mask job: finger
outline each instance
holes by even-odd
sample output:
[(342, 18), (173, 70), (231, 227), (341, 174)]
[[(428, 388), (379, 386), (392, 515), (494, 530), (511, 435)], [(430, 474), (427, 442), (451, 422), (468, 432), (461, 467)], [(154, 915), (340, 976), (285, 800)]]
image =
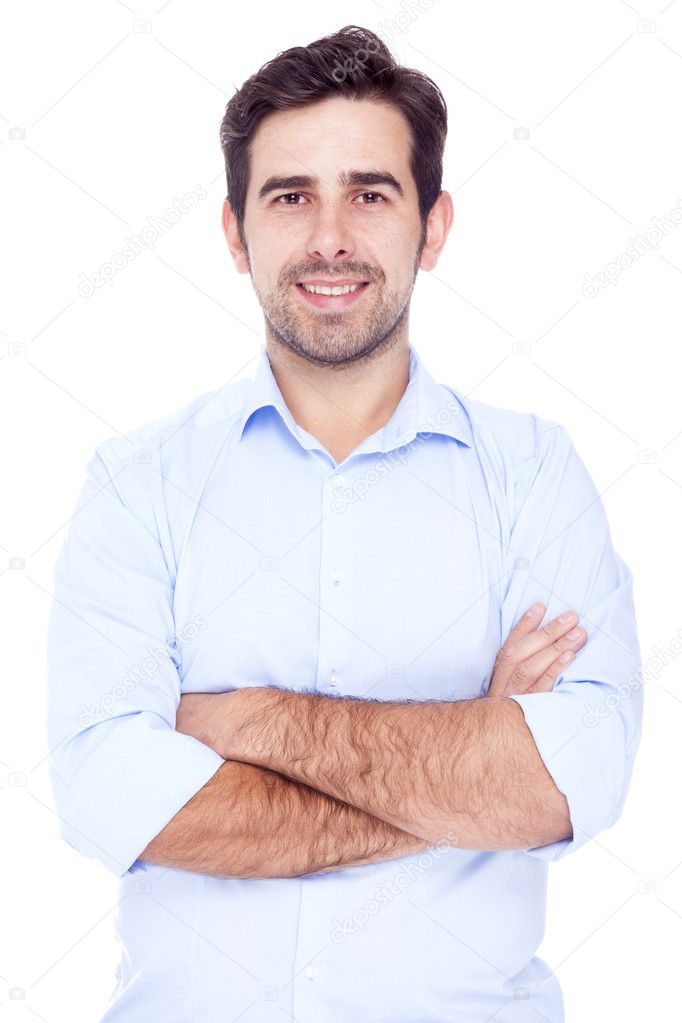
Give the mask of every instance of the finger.
[(546, 624), (538, 628), (523, 640), (525, 660), (542, 650), (550, 646), (577, 626), (579, 617), (575, 610), (567, 609)]
[(553, 691), (557, 679), (575, 659), (578, 651), (574, 650), (567, 650), (560, 657), (556, 658), (535, 684), (526, 691), (531, 693), (538, 692), (549, 692)]
[(587, 640), (587, 631), (581, 626), (573, 630), (578, 635), (569, 637), (570, 633), (562, 636), (554, 643), (516, 667), (510, 680), (514, 692), (526, 692), (531, 690), (544, 675), (564, 653), (577, 653), (585, 644)]
[(536, 629), (546, 610), (545, 605), (539, 602), (531, 606), (522, 616), (510, 632), (507, 638), (497, 654), (494, 667), (494, 676), (497, 684), (503, 688), (510, 677), (514, 669), (523, 659), (523, 650), (522, 641)]
[(530, 607), (521, 617), (517, 623), (510, 632), (508, 638), (525, 636), (536, 630), (546, 610), (546, 606), (539, 601)]
[[(572, 630), (577, 623), (578, 617), (574, 611), (565, 611), (545, 625), (527, 634), (523, 634), (527, 624), (520, 621), (519, 625), (523, 627), (517, 632), (517, 627), (510, 632), (509, 636), (499, 653), (496, 665), (505, 683), (517, 666), (527, 661), (539, 652), (549, 647), (563, 635)], [(560, 620), (565, 617), (565, 621)]]

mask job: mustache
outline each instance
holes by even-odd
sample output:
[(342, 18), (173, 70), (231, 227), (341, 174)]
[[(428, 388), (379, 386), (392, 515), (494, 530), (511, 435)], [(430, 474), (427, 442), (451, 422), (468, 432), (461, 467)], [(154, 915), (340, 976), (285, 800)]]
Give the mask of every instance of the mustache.
[(333, 270), (317, 265), (298, 268), (294, 271), (289, 271), (281, 278), (284, 284), (295, 283), (303, 279), (319, 277), (318, 278), (331, 281), (350, 277), (373, 282), (383, 279), (383, 274), (378, 274), (376, 270), (365, 265), (341, 267), (337, 265)]

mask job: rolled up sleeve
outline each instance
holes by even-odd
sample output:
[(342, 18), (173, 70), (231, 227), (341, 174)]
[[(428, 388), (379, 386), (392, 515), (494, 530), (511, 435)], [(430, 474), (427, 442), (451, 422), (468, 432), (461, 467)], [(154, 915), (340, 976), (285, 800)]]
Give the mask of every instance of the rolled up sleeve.
[(627, 565), (613, 547), (604, 507), (594, 484), (565, 427), (533, 416), (535, 428), (533, 451), (520, 456), (516, 471), (513, 524), (510, 532), (508, 582), (502, 608), (502, 634), (505, 638), (534, 600), (545, 604), (544, 625), (565, 609), (574, 609), (588, 634), (586, 644), (558, 678), (552, 692), (515, 695), (543, 761), (558, 788), (567, 799), (573, 830), (573, 837), (525, 850), (528, 854), (553, 862), (574, 851), (617, 821), (622, 812), (641, 735), (643, 700), (641, 661), (633, 596), (633, 577)]
[(87, 466), (85, 480), (54, 568), (54, 593), (47, 630), (47, 725), (50, 773), (62, 838), (81, 854), (96, 859), (117, 876), (123, 876), (153, 838), (225, 762), (215, 751), (188, 735), (174, 731), (180, 690), (173, 608), (173, 584), (164, 552), (149, 512), (149, 497), (141, 499), (123, 460), (113, 461), (99, 447)]

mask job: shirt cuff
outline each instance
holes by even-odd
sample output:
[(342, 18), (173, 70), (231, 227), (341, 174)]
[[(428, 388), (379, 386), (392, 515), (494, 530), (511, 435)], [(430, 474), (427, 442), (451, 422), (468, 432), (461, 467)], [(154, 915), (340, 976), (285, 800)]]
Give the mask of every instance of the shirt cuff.
[[(192, 736), (177, 732), (163, 718), (152, 712), (139, 712), (111, 722), (97, 725), (97, 729), (110, 727), (110, 733), (88, 753), (66, 796), (61, 813), (61, 837), (84, 855), (97, 859), (118, 877), (124, 875), (149, 843), (190, 799), (203, 787), (225, 761), (218, 753)], [(88, 735), (88, 731), (69, 740), (76, 744)]]
[(566, 797), (573, 829), (573, 837), (524, 850), (529, 854), (548, 861), (558, 860), (581, 847), (603, 830), (612, 826), (620, 815), (627, 791), (637, 742), (627, 749), (623, 721), (617, 712), (603, 713), (605, 694), (611, 692), (611, 687), (592, 681), (560, 682), (554, 691), (511, 695), (521, 708), (540, 755), (557, 788)]

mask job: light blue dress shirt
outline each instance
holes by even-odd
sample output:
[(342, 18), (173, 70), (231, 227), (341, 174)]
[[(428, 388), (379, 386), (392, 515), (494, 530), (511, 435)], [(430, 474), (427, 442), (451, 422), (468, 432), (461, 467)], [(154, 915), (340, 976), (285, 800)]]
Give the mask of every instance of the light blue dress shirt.
[[(435, 381), (411, 345), (409, 383), (390, 421), (337, 465), (315, 437), (296, 424), (282, 398), (263, 345), (256, 374), (202, 395), (173, 415), (97, 445), (58, 559), (48, 635), (49, 764), (64, 840), (81, 854), (95, 858), (121, 880), (115, 927), (121, 946), (120, 967), (102, 1023), (283, 1023), (415, 1023), (564, 1021), (560, 982), (536, 952), (544, 933), (548, 863), (572, 852), (619, 819), (641, 734), (642, 686), (631, 572), (613, 547), (601, 499), (564, 426), (537, 416), (491, 406)], [(269, 685), (393, 701), (476, 699), (487, 692), (497, 652), (517, 619), (537, 599), (547, 604), (545, 623), (566, 607), (577, 610), (590, 638), (550, 693), (515, 695), (548, 771), (569, 802), (574, 838), (511, 853), (439, 847), (382, 863), (293, 878), (246, 879), (210, 876), (147, 864), (139, 858), (145, 846), (225, 762), (215, 751), (173, 728), (180, 694)]]

